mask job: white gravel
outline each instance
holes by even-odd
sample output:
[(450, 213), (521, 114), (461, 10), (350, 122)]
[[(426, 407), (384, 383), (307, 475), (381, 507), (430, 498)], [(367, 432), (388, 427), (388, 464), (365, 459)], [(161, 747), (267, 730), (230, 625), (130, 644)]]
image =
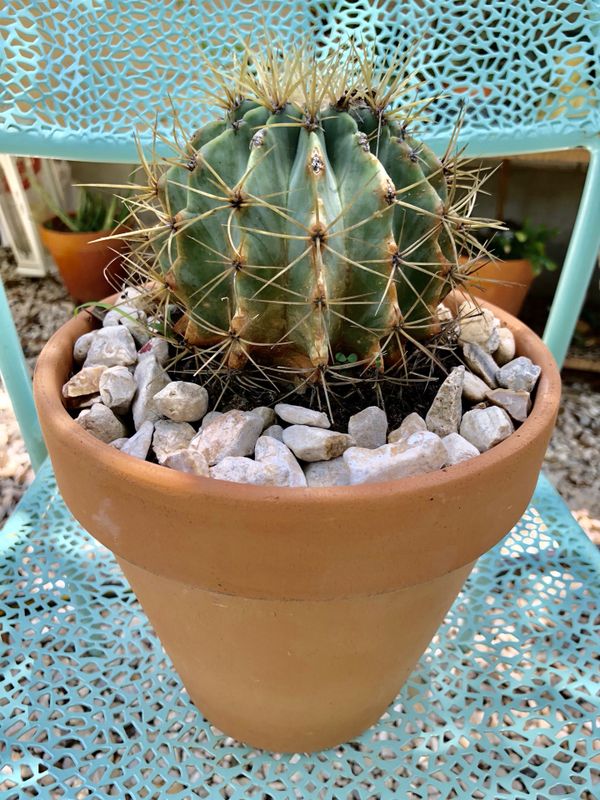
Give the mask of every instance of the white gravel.
[[(600, 391), (590, 383), (579, 381), (565, 386), (558, 422), (544, 465), (547, 474), (591, 537), (600, 545)], [(4, 282), (28, 362), (32, 367), (41, 348), (53, 332), (71, 317), (74, 307), (57, 278), (50, 276), (43, 279), (22, 278), (15, 275), (6, 251), (0, 250), (0, 275)], [(0, 526), (12, 510), (34, 476), (6, 393), (0, 382)]]

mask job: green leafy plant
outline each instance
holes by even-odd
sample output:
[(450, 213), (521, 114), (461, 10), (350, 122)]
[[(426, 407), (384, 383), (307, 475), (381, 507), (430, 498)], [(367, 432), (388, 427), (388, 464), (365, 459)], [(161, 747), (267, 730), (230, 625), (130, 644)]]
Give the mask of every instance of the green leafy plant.
[[(458, 253), (466, 246), (479, 248), (472, 232), (495, 222), (470, 218), (481, 179), (480, 170), (462, 162), (456, 150), (456, 131), (440, 160), (418, 136), (430, 98), (415, 99), (417, 88), (400, 57), (378, 69), (367, 51), (356, 47), (323, 56), (303, 44), (295, 48), (268, 48), (260, 55), (248, 53), (228, 70), (206, 63), (206, 72), (212, 71), (211, 103), (220, 105), (225, 114), (173, 146), (175, 156), (160, 164), (141, 157), (148, 181), (128, 205), (140, 228), (123, 236), (131, 240), (141, 279), (155, 283), (163, 307), (178, 308), (172, 338), (197, 362), (199, 370), (225, 380), (258, 381), (276, 388), (282, 383), (323, 385), (407, 376), (412, 352), (425, 353), (435, 359), (433, 343), (439, 333), (437, 306), (451, 290), (469, 280), (458, 265)], [(182, 130), (176, 117), (173, 129)]]
[(44, 223), (44, 227), (53, 230), (64, 230), (87, 233), (113, 230), (127, 217), (127, 209), (115, 196), (107, 197), (99, 193), (91, 193), (85, 189), (81, 190), (78, 206), (74, 213), (69, 213), (56, 204), (50, 196), (38, 185), (38, 189), (42, 192), (46, 204), (55, 216)]
[[(540, 275), (544, 270), (553, 271), (557, 270), (557, 264), (546, 255), (546, 244), (557, 234), (557, 230), (548, 228), (543, 225), (534, 225), (526, 218), (521, 225), (509, 222), (505, 223), (508, 230), (497, 232), (487, 245), (488, 252), (497, 258), (502, 260), (515, 259), (524, 259), (530, 262), (535, 276)], [(485, 232), (481, 232), (480, 236), (485, 236)], [(488, 235), (494, 232), (487, 231)]]

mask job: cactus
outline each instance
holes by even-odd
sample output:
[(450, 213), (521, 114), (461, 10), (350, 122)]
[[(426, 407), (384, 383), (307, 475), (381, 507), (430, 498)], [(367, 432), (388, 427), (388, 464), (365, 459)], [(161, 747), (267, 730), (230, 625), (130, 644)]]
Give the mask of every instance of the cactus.
[(469, 230), (491, 222), (468, 219), (477, 189), (477, 175), (461, 166), (451, 146), (441, 160), (416, 136), (426, 101), (406, 101), (413, 83), (398, 60), (377, 71), (368, 55), (354, 48), (322, 59), (300, 47), (283, 53), (270, 49), (261, 59), (246, 57), (230, 71), (213, 70), (224, 118), (209, 122), (183, 144), (161, 175), (144, 161), (150, 180), (137, 202), (138, 211), (153, 209), (157, 220), (136, 233), (140, 262), (183, 313), (174, 331), (207, 369), (256, 372), (272, 384), (323, 382), (352, 375), (352, 381), (383, 379), (405, 372), (411, 350), (428, 351), (428, 342), (439, 330), (435, 309), (449, 291), (466, 278), (458, 267), (458, 250), (475, 242)]

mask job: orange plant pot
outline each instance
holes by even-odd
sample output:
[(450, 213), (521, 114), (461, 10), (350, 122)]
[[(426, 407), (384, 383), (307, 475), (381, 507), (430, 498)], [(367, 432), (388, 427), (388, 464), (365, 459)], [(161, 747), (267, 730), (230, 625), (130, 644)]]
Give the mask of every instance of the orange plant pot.
[(518, 351), (543, 367), (531, 415), (514, 435), (479, 457), (438, 472), (396, 481), (348, 487), (296, 489), (243, 485), (192, 476), (133, 458), (95, 439), (74, 422), (64, 408), (61, 389), (72, 368), (72, 350), (75, 339), (94, 325), (86, 312), (68, 322), (51, 339), (40, 356), (35, 375), (36, 404), (61, 493), (75, 517), (94, 536), (113, 551), (198, 709), (221, 730), (249, 745), (285, 752), (315, 751), (352, 739), (379, 718), (409, 675), (457, 595), (477, 558), (502, 539), (520, 518), (530, 500), (558, 409), (561, 382), (555, 363), (542, 341), (519, 321), (494, 308), (515, 333)]
[(125, 245), (117, 241), (97, 241), (110, 235), (114, 231), (108, 230), (92, 233), (77, 233), (69, 231), (52, 230), (40, 225), (39, 232), (42, 243), (51, 254), (69, 294), (78, 302), (84, 302), (100, 300), (113, 293), (120, 285), (125, 277), (122, 254)]
[(512, 259), (496, 262), (487, 261), (475, 265), (473, 273), (473, 281), (469, 287), (470, 293), (475, 296), (501, 308), (514, 316), (519, 314), (535, 276), (530, 261), (523, 259)]

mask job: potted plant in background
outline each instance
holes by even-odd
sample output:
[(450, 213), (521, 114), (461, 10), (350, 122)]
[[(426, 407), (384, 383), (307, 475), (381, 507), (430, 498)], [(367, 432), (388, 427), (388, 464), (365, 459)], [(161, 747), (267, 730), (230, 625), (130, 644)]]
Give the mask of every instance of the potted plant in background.
[(102, 324), (84, 311), (54, 335), (39, 359), (35, 379), (36, 403), (61, 493), (78, 521), (114, 552), (195, 703), (215, 725), (248, 744), (283, 751), (314, 751), (350, 739), (379, 718), (413, 668), (479, 556), (499, 541), (518, 520), (531, 497), (559, 404), (559, 376), (549, 351), (530, 330), (506, 313), (457, 298), (453, 290), (468, 285), (456, 255), (489, 220), (470, 219), (479, 173), (458, 161), (452, 144), (440, 161), (415, 134), (421, 108), (399, 58), (379, 70), (363, 49), (321, 57), (305, 45), (249, 54), (230, 69), (214, 68), (211, 98), (218, 95), (225, 116), (204, 126), (162, 163), (144, 163), (147, 181), (129, 205), (137, 228), (118, 237), (131, 242), (138, 280), (115, 299)]
[(550, 239), (556, 235), (556, 230), (547, 228), (543, 225), (534, 225), (526, 218), (522, 224), (506, 222), (507, 230), (497, 231), (483, 229), (477, 233), (478, 240), (485, 244), (487, 251), (493, 260), (464, 259), (462, 263), (469, 263), (473, 280), (469, 287), (473, 295), (485, 299), (514, 315), (518, 315), (534, 279), (544, 271), (555, 271), (558, 265), (547, 255), (546, 247)]
[(41, 241), (51, 254), (69, 294), (78, 302), (99, 300), (111, 293), (120, 285), (124, 276), (122, 259), (125, 243), (121, 240), (106, 239), (116, 232), (127, 214), (127, 210), (115, 196), (107, 196), (100, 193), (92, 193), (83, 188), (80, 192), (78, 207), (75, 212), (69, 212), (59, 207), (38, 183), (36, 189), (43, 193), (44, 200), (54, 215), (38, 225)]

